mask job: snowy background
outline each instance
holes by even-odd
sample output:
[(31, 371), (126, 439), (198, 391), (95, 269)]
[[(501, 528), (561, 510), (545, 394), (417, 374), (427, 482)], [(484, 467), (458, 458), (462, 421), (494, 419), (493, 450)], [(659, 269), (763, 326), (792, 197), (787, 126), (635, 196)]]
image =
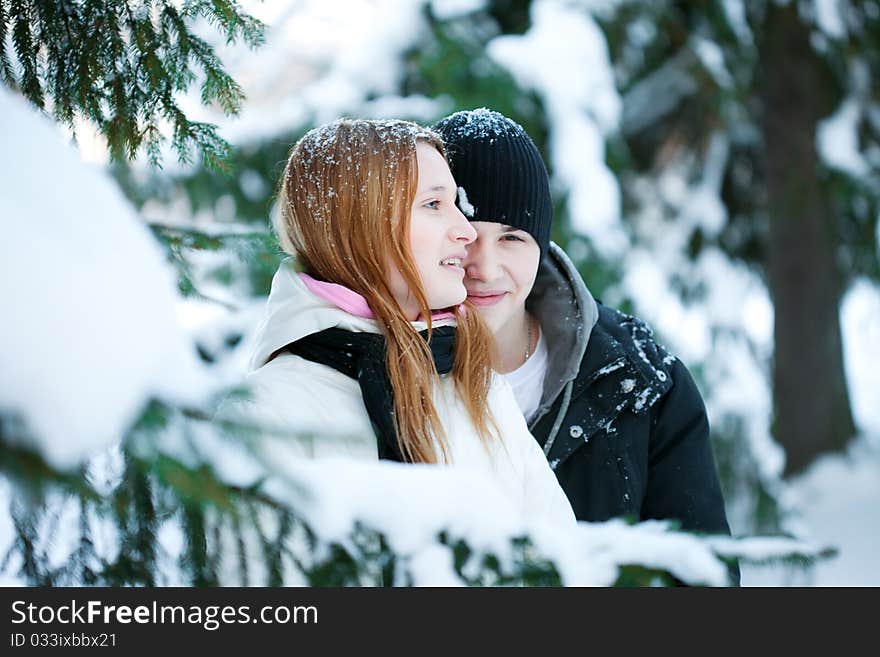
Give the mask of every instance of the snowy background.
[[(767, 367), (772, 354), (773, 308), (766, 286), (755, 271), (711, 245), (690, 259), (687, 240), (696, 226), (707, 236), (718, 235), (730, 218), (720, 193), (731, 137), (719, 129), (699, 163), (673, 158), (659, 175), (628, 181), (639, 206), (625, 212), (620, 181), (607, 160), (608, 145), (622, 126), (649, 122), (663, 100), (649, 87), (621, 96), (600, 19), (625, 2), (535, 0), (523, 33), (484, 36), (483, 59), (512, 80), (525, 113), (538, 102), (545, 115), (545, 148), (556, 197), (564, 200), (574, 260), (613, 262), (613, 281), (601, 283), (605, 303), (626, 304), (652, 325), (666, 346), (697, 372), (713, 425), (740, 418), (743, 443), (784, 512), (784, 531), (815, 544), (836, 546), (841, 554), (808, 570), (792, 567), (745, 567), (743, 585), (880, 585), (880, 560), (874, 548), (880, 527), (880, 287), (868, 278), (856, 280), (845, 294), (840, 312), (847, 380), (859, 435), (845, 454), (824, 457), (796, 479), (780, 480), (785, 455), (770, 436), (772, 406)], [(0, 198), (6, 237), (0, 250), (0, 298), (10, 318), (0, 330), (0, 409), (15, 409), (38, 433), (37, 447), (51, 464), (64, 468), (116, 442), (150, 398), (194, 404), (240, 379), (245, 367), (249, 335), (260, 315), (262, 289), (244, 276), (242, 262), (215, 251), (185, 254), (199, 294), (183, 297), (174, 283), (175, 272), (143, 221), (229, 236), (268, 227), (278, 158), (262, 169), (249, 160), (206, 201), (194, 199), (185, 181), (201, 174), (177, 166), (170, 151), (160, 175), (138, 160), (127, 174), (141, 186), (131, 202), (105, 172), (106, 152), (83, 125), (78, 152), (62, 144), (58, 131), (5, 91), (0, 95), (3, 142), (8, 151)], [(428, 123), (460, 107), (494, 106), (494, 95), (470, 91), (464, 101), (456, 88), (429, 95), (406, 88), (414, 51), (432, 38), (435, 20), (461, 31), (462, 20), (479, 33), (487, 3), (482, 0), (416, 0), (247, 2), (241, 4), (267, 24), (265, 47), (255, 50), (225, 45), (205, 26), (226, 67), (248, 95), (241, 115), (231, 119), (200, 105), (196, 91), (183, 102), (190, 117), (218, 123), (222, 136), (246, 152), (272, 140), (283, 142), (282, 153), (302, 130), (339, 116), (404, 117)], [(856, 139), (859, 105), (848, 97), (816, 132), (817, 149), (829, 167), (864, 177), (871, 168)], [(732, 78), (718, 45), (695, 36), (693, 51), (721, 87)], [(818, 33), (834, 39), (842, 29), (836, 2), (812, 2)], [(753, 533), (752, 506), (731, 493), (727, 506), (735, 537)], [(741, 2), (721, 2), (741, 38), (749, 38)], [(701, 295), (682, 295), (676, 280), (700, 281)], [(193, 356), (193, 341), (217, 358), (210, 368)], [(638, 41), (651, 26), (633, 23), (631, 38)], [(261, 207), (257, 221), (245, 210), (248, 198)], [(672, 77), (665, 81), (665, 89), (687, 88)], [(247, 476), (237, 464), (228, 468), (229, 477)], [(222, 268), (232, 273), (221, 280), (211, 274)], [(225, 341), (231, 333), (242, 336), (231, 345)], [(601, 284), (585, 276), (592, 289)]]

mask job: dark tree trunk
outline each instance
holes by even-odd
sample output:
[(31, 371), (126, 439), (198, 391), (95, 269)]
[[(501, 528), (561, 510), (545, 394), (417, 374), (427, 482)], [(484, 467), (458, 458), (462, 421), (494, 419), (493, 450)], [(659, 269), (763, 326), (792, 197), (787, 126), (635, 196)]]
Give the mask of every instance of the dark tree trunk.
[(764, 34), (760, 44), (762, 128), (766, 150), (766, 179), (770, 222), (765, 258), (766, 274), (775, 310), (773, 386), (775, 414), (773, 434), (786, 451), (786, 476), (801, 472), (821, 454), (841, 450), (855, 433), (844, 373), (839, 308), (843, 289), (836, 259), (839, 244), (829, 198), (818, 176), (818, 156), (815, 145), (816, 123), (834, 109), (834, 84), (823, 61), (811, 50), (808, 28), (799, 20), (792, 2), (783, 9), (770, 2)]

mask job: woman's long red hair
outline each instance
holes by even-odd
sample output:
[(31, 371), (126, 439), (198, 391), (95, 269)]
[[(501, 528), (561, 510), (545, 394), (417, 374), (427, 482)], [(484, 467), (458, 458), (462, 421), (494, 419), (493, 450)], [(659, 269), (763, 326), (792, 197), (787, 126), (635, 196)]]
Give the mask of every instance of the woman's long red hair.
[[(365, 297), (387, 339), (387, 372), (393, 389), (395, 427), (401, 452), (408, 462), (434, 463), (449, 460), (447, 437), (434, 404), (433, 391), (438, 374), (428, 345), (418, 334), (395, 299), (388, 284), (387, 269), (389, 263), (397, 267), (419, 305), (422, 317), (429, 318), (431, 314), (418, 271), (410, 252), (410, 218), (418, 182), (416, 141), (428, 142), (446, 157), (442, 141), (436, 133), (406, 121), (339, 120), (308, 132), (292, 149), (279, 189), (280, 241), (285, 251), (295, 256), (306, 273), (325, 281), (342, 284)], [(456, 309), (457, 329), (453, 375), (457, 391), (485, 445), (493, 439), (494, 422), (488, 404), (495, 340), (476, 311)]]

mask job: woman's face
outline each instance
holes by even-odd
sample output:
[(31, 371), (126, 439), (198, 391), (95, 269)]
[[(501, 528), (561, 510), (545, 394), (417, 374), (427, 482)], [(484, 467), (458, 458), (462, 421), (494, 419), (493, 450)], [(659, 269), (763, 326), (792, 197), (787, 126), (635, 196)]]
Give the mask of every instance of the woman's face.
[[(419, 141), (416, 148), (418, 172), (417, 190), (411, 212), (410, 235), (411, 254), (420, 276), (429, 307), (433, 310), (448, 308), (462, 303), (467, 294), (463, 281), (464, 275), (463, 261), (467, 255), (466, 246), (476, 238), (476, 232), (455, 204), (457, 188), (445, 158), (430, 144)], [(394, 267), (390, 267), (390, 285), (395, 298), (410, 320), (415, 320), (420, 312), (416, 300), (399, 271)]]
[(465, 267), (466, 272), (464, 283), (467, 289), (468, 299), (477, 309), (495, 334), (524, 319), (525, 302), (534, 284), (540, 259), (540, 248), (533, 237), (524, 231), (494, 222), (475, 221), (471, 223), (477, 233), (477, 239), (468, 246)]

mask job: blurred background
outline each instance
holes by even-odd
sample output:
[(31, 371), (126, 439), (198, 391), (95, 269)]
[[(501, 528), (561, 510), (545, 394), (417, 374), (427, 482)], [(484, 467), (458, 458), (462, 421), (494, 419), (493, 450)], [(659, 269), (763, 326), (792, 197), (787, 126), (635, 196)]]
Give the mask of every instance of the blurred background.
[(880, 533), (880, 84), (880, 1), (871, 0), (330, 0), (241, 1), (242, 8), (265, 24), (265, 43), (257, 48), (229, 43), (208, 25), (197, 26), (246, 95), (240, 114), (229, 118), (220, 106), (202, 103), (197, 89), (179, 100), (189, 117), (215, 124), (232, 147), (228, 171), (180, 162), (169, 147), (161, 152), (162, 168), (152, 167), (145, 156), (112, 161), (102, 139), (83, 124), (76, 133), (83, 157), (107, 168), (163, 245), (179, 276), (179, 317), (198, 342), (201, 357), (231, 382), (244, 373), (247, 345), (282, 253), (270, 229), (278, 178), (293, 143), (310, 128), (338, 117), (406, 118), (428, 125), (452, 111), (482, 107), (498, 110), (522, 124), (541, 149), (551, 177), (555, 203), (553, 239), (569, 252), (595, 297), (648, 321), (660, 342), (687, 363), (704, 394), (733, 535), (789, 534), (838, 546), (839, 556), (808, 569), (780, 566), (743, 570), (743, 585), (880, 585), (880, 561), (873, 547)]

